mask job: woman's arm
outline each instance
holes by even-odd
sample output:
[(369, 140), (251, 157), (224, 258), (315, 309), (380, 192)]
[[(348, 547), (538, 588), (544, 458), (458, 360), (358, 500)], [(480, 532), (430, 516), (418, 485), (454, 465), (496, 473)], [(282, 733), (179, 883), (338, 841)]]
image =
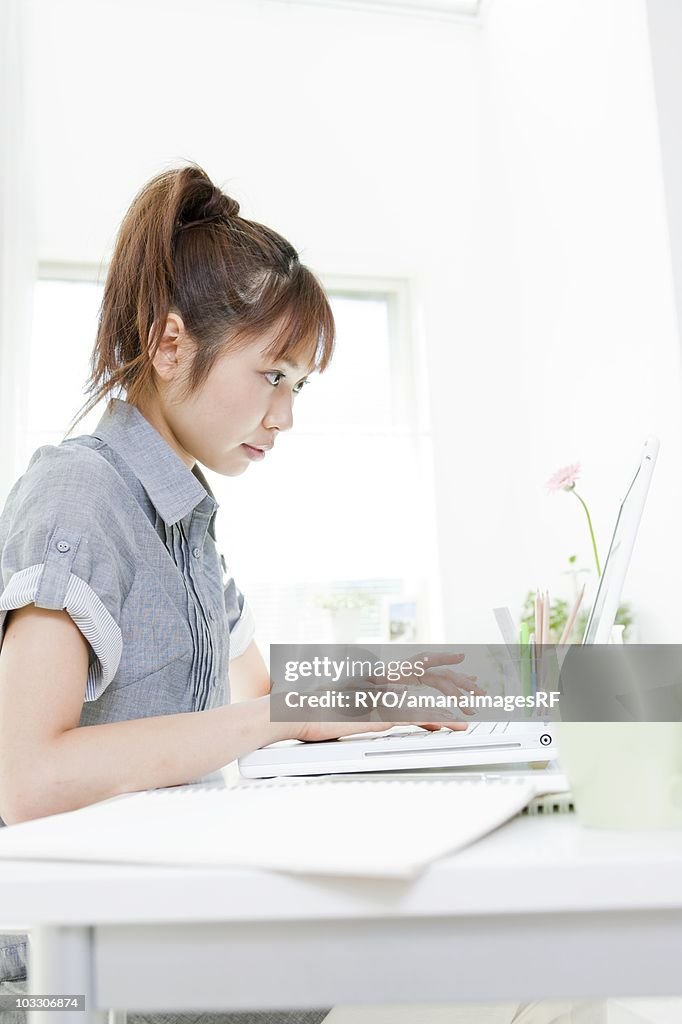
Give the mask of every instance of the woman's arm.
[[(0, 653), (0, 816), (7, 824), (72, 810), (124, 793), (189, 783), (220, 768), (248, 752), (282, 739), (327, 740), (354, 733), (387, 730), (393, 723), (359, 722), (342, 723), (270, 722), (270, 695), (202, 712), (174, 714), (92, 726), (79, 726), (88, 669), (88, 644), (66, 612), (38, 609), (32, 604), (9, 614)], [(255, 647), (244, 664), (265, 666)], [(454, 723), (448, 728), (465, 728), (464, 723)], [(440, 723), (424, 726), (439, 729)]]
[(7, 824), (70, 810), (123, 793), (187, 783), (221, 768), (243, 754), (275, 741), (297, 736), (297, 723), (270, 723), (268, 696), (198, 713), (185, 713), (91, 726), (79, 727), (88, 669), (88, 645), (66, 612), (39, 609), (31, 605), (9, 614), (0, 655), (0, 816)]
[(230, 662), (229, 671), (231, 703), (235, 704), (243, 701), (261, 697), (269, 694), (271, 690), (271, 682), (270, 675), (255, 641), (251, 641), (245, 652)]

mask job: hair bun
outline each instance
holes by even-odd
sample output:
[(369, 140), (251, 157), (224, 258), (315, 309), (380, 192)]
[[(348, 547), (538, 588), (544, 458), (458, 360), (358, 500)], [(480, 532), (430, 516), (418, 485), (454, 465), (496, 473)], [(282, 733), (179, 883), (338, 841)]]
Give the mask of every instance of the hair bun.
[(202, 176), (198, 181), (192, 181), (189, 193), (185, 195), (180, 216), (176, 225), (176, 229), (199, 225), (206, 222), (226, 221), (238, 216), (240, 207), (238, 202), (213, 185), (208, 179)]
[(240, 207), (238, 202), (218, 189), (216, 188), (203, 206), (201, 213), (204, 219), (210, 220), (225, 219), (229, 219), (238, 216)]
[(224, 207), (224, 216), (227, 218), (233, 218), (239, 216), (240, 207), (239, 203), (231, 197), (221, 192), (220, 194)]

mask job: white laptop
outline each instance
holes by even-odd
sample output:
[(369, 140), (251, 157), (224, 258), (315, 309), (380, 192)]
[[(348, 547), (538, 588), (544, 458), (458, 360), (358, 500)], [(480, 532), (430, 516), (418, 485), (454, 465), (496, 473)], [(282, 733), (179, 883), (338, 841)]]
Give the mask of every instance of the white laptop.
[[(292, 740), (275, 743), (239, 758), (240, 773), (247, 778), (320, 775), (439, 768), (492, 766), (552, 760), (559, 756), (550, 722), (536, 720), (525, 722), (471, 722), (466, 731), (453, 732), (447, 729), (432, 733), (413, 726), (402, 726), (377, 734), (361, 734), (331, 741), (308, 743)], [(608, 554), (583, 640), (584, 644), (607, 643), (613, 626), (659, 447), (657, 438), (648, 437), (636, 471), (620, 507)]]

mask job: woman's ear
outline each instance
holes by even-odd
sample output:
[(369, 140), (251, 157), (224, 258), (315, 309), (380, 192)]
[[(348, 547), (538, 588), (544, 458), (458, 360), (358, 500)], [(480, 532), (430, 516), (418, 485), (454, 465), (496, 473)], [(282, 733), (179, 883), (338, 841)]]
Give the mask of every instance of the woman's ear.
[[(187, 352), (187, 337), (182, 319), (178, 313), (169, 313), (162, 335), (152, 359), (152, 364), (158, 375), (164, 382), (169, 383), (183, 370)], [(151, 357), (151, 336), (153, 329), (153, 325), (148, 340), (148, 350)]]

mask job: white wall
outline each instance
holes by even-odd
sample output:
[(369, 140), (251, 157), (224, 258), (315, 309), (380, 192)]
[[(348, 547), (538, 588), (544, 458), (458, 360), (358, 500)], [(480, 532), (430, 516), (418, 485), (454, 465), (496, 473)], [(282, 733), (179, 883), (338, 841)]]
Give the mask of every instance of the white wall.
[(318, 272), (405, 276), (412, 278), (429, 376), (446, 633), (449, 642), (497, 639), (490, 608), (507, 602), (515, 613), (528, 586), (560, 587), (565, 559), (576, 550), (589, 565), (587, 535), (576, 500), (568, 495), (546, 498), (542, 484), (557, 466), (576, 459), (585, 463), (584, 487), (604, 549), (616, 505), (644, 434), (652, 430), (662, 437), (661, 460), (626, 594), (636, 596), (643, 639), (677, 640), (675, 568), (681, 561), (674, 514), (680, 506), (679, 364), (644, 0), (492, 0), (482, 27), (255, 0), (196, 0), (192, 3), (127, 0), (34, 0), (37, 164), (41, 260), (99, 261), (106, 253), (131, 195), (153, 172), (184, 157), (196, 160), (241, 201), (243, 213), (278, 228)]
[[(682, 5), (674, 0), (647, 0), (647, 8), (660, 142), (662, 155), (666, 200), (666, 206), (674, 273), (676, 304), (678, 311), (682, 311), (682, 134), (680, 130), (680, 104), (682, 97), (682, 64), (679, 59), (682, 48)], [(680, 325), (678, 312), (678, 334)]]
[[(469, 273), (453, 305), (447, 296), (448, 267), (442, 270), (440, 301), (435, 283), (430, 311), (434, 336), (450, 310), (457, 310), (450, 335), (429, 351), (433, 369), (444, 362), (447, 339), (458, 356), (456, 389), (433, 372), (433, 405), (439, 420), (443, 560), (452, 570), (447, 603), (452, 623), (463, 622), (483, 640), (482, 608), (493, 599), (514, 605), (520, 584), (562, 586), (566, 558), (576, 550), (587, 567), (591, 558), (582, 509), (571, 495), (546, 496), (542, 485), (553, 469), (574, 460), (584, 463), (584, 482), (579, 489), (591, 506), (603, 558), (615, 511), (645, 435), (650, 431), (662, 437), (660, 462), (624, 596), (634, 601), (642, 639), (668, 641), (678, 639), (677, 580), (680, 564), (678, 532), (680, 443), (679, 361), (645, 9), (639, 0), (541, 3), (536, 0), (505, 0), (494, 5), (485, 32), (479, 84), (481, 100), (477, 153), (482, 187), (476, 194), (475, 234), (469, 241)], [(445, 482), (449, 427), (460, 424), (474, 439), (449, 447), (463, 487), (459, 496)], [(475, 573), (471, 553), (476, 552), (481, 573)]]

